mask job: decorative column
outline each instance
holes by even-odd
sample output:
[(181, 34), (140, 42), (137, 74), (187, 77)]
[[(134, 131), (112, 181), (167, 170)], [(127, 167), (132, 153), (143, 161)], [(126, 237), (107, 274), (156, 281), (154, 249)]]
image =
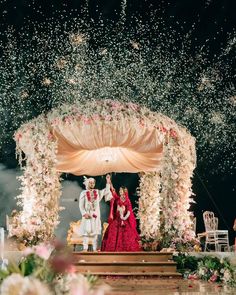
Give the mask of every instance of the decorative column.
[[(51, 133), (45, 117), (41, 116), (36, 120), (24, 125), (15, 135), (17, 146), (17, 152), (20, 158), (20, 162), (24, 161), (25, 165), (22, 169), (24, 173), (20, 178), (21, 184), (21, 194), (15, 198), (18, 200), (17, 205), (23, 208), (20, 212), (15, 212), (11, 219), (9, 231), (9, 236), (15, 236), (18, 240), (26, 245), (30, 244), (34, 245), (42, 241), (46, 241), (53, 238), (55, 228), (58, 224), (59, 198), (61, 194), (60, 186), (60, 176), (56, 169), (56, 159), (57, 143)], [(21, 143), (27, 146), (27, 150), (23, 149), (26, 154), (24, 160), (22, 157)], [(25, 142), (27, 139), (29, 142)]]

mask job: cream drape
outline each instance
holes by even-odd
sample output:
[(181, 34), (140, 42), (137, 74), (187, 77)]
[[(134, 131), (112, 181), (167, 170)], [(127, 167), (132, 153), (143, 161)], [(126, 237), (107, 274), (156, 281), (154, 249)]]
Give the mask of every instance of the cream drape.
[[(61, 172), (71, 173), (77, 175), (89, 175), (93, 176), (100, 175), (111, 172), (126, 172), (157, 171), (159, 166), (162, 154), (162, 141), (158, 129), (147, 127), (135, 127), (127, 121), (114, 123), (108, 122), (99, 122), (93, 121), (86, 125), (79, 122), (76, 124), (62, 124), (55, 126), (52, 131), (58, 142), (57, 165), (57, 170)], [(104, 153), (109, 152), (110, 158), (104, 159)], [(107, 150), (103, 147), (109, 147)]]

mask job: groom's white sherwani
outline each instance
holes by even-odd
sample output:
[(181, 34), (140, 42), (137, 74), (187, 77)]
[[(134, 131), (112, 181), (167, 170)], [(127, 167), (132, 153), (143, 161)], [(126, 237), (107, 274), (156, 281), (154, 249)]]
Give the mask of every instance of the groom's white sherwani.
[[(79, 230), (79, 234), (80, 236), (95, 237), (100, 234), (101, 234), (101, 229), (100, 206), (100, 201), (101, 201), (103, 197), (105, 197), (105, 201), (108, 201), (112, 199), (112, 194), (110, 190), (110, 184), (107, 184), (105, 189), (101, 190), (96, 189), (88, 190), (83, 190), (80, 195), (79, 203), (79, 207), (82, 215), (82, 221)], [(92, 217), (88, 219), (87, 219), (83, 216), (87, 213)]]

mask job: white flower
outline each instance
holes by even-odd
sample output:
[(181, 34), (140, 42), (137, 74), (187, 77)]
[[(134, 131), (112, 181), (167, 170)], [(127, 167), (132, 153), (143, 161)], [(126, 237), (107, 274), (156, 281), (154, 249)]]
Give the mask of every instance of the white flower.
[(50, 292), (48, 286), (43, 283), (37, 279), (35, 278), (25, 277), (24, 280), (25, 281), (21, 291), (19, 295), (51, 295), (52, 293)]
[(90, 291), (90, 285), (86, 277), (80, 274), (76, 274), (72, 273), (74, 274), (69, 274), (65, 276), (61, 277), (56, 285), (56, 293), (59, 294), (78, 295), (87, 295), (91, 294)]
[(89, 292), (90, 286), (87, 279), (82, 275), (78, 275), (77, 277), (73, 278), (71, 282), (70, 283), (70, 294), (73, 295), (89, 295)]
[(23, 277), (19, 274), (12, 274), (5, 279), (3, 280), (0, 291), (2, 295), (51, 295), (51, 294), (47, 286), (39, 281), (38, 279), (27, 277)]
[(232, 278), (232, 276), (229, 270), (227, 268), (224, 272), (223, 279), (224, 282), (229, 282)]
[(206, 269), (203, 267), (199, 268), (199, 271), (198, 272), (200, 276), (204, 276), (206, 273)]
[(0, 290), (2, 295), (19, 295), (19, 291), (20, 291), (24, 283), (24, 279), (21, 275), (17, 274), (13, 274), (7, 277), (7, 278), (3, 280)]

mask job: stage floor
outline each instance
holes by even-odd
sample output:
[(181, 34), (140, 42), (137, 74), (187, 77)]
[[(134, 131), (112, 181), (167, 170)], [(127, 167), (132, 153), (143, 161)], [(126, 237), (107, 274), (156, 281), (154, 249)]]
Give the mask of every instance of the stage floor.
[(178, 279), (171, 279), (155, 278), (157, 279), (125, 278), (127, 279), (116, 277), (116, 278), (108, 277), (101, 280), (112, 288), (105, 295), (164, 295), (184, 295), (219, 294), (226, 295), (224, 294), (236, 295), (236, 288), (234, 288), (220, 284), (204, 282), (203, 281)]

